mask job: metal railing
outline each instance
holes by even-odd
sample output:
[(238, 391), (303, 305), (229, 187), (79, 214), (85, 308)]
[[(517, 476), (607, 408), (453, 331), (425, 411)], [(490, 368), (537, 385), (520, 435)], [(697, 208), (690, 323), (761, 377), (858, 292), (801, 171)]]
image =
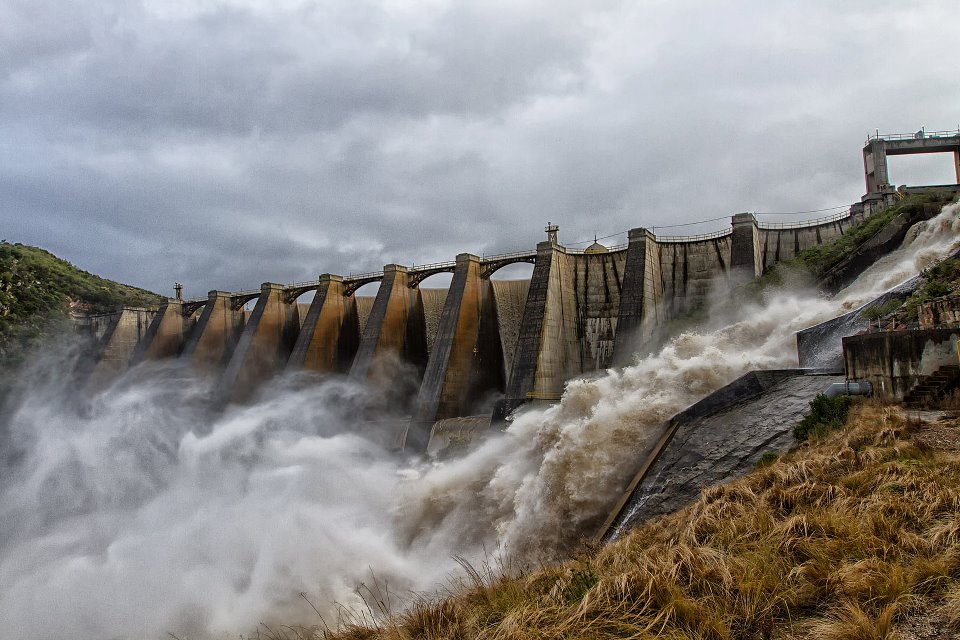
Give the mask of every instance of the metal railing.
[(451, 269), (456, 266), (456, 261), (448, 261), (446, 262), (433, 263), (424, 265), (417, 265), (411, 266), (408, 270), (409, 273), (414, 273), (426, 271)]
[(306, 288), (319, 287), (320, 283), (320, 279), (316, 279), (318, 280), (303, 282), (298, 282), (287, 285), (283, 285), (285, 289), (295, 289)]
[[(615, 245), (610, 247), (606, 247), (607, 251), (611, 253), (625, 250), (629, 247), (628, 243), (623, 243), (625, 244)], [(581, 255), (586, 253), (587, 249), (577, 249), (566, 247), (565, 246), (565, 250), (567, 254)]]
[(673, 243), (696, 242), (720, 238), (732, 234), (732, 228), (728, 228), (704, 234), (680, 236), (660, 236), (654, 235), (655, 241), (659, 243)]
[(532, 251), (524, 251), (492, 255), (488, 256), (485, 255), (480, 258), (482, 263), (496, 262), (504, 260), (526, 258), (534, 258), (537, 254), (536, 250)]
[(912, 133), (881, 134), (878, 132), (874, 134), (868, 134), (865, 144), (875, 140), (895, 141), (902, 140), (916, 140), (932, 138), (939, 138), (960, 137), (960, 127), (955, 130), (948, 130), (929, 132), (922, 130)]
[(795, 222), (764, 222), (762, 223), (758, 221), (757, 226), (760, 229), (772, 230), (810, 228), (847, 219), (851, 216), (849, 207), (847, 210), (826, 216), (810, 220)]
[(874, 333), (900, 331), (919, 330), (920, 326), (918, 321), (905, 322), (893, 320), (881, 320), (869, 320), (867, 328), (860, 332), (861, 334), (866, 333)]
[(350, 274), (342, 279), (344, 282), (348, 282), (360, 280), (382, 278), (385, 272), (382, 271), (375, 272), (370, 272), (358, 274)]

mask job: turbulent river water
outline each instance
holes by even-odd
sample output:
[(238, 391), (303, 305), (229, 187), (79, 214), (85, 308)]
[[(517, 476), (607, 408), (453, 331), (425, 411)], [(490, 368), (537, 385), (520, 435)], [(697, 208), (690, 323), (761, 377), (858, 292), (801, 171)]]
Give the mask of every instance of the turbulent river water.
[(674, 336), (662, 349), (622, 369), (569, 383), (560, 404), (520, 414), (503, 433), (490, 436), (460, 458), (431, 463), (390, 453), (361, 435), (354, 422), (356, 408), (378, 392), (338, 379), (280, 379), (258, 404), (215, 412), (209, 408), (210, 387), (173, 363), (144, 364), (93, 397), (84, 397), (68, 386), (69, 352), (44, 356), (22, 374), (22, 392), (0, 420), (0, 630), (19, 638), (91, 638), (234, 637), (251, 632), (260, 621), (317, 624), (319, 616), (299, 594), (304, 593), (331, 625), (337, 618), (337, 605), (362, 605), (356, 589), (360, 583), (386, 585), (399, 605), (412, 592), (437, 590), (456, 572), (456, 555), (481, 563), (491, 555), (528, 563), (558, 558), (606, 514), (635, 463), (632, 456), (653, 426), (750, 369), (796, 366), (794, 332), (859, 306), (953, 249), (960, 234), (960, 207), (951, 204), (935, 219), (914, 227), (904, 247), (885, 258), (832, 300), (802, 291), (773, 295), (761, 305), (742, 305), (735, 316), (719, 312), (708, 327)]

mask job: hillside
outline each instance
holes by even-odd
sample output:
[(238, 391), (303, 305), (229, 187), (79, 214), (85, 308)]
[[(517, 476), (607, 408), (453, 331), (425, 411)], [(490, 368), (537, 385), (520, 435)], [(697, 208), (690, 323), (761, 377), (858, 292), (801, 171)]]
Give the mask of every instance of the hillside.
[[(323, 628), (271, 631), (270, 638), (383, 639), (432, 638), (777, 638), (876, 639), (897, 637), (929, 640), (953, 636), (948, 629), (960, 630), (960, 422), (955, 416), (927, 424), (909, 420), (901, 409), (868, 402), (855, 407), (844, 427), (803, 445), (780, 460), (769, 461), (741, 480), (706, 489), (697, 501), (679, 512), (656, 519), (603, 548), (588, 548), (565, 565), (505, 576), (498, 570), (469, 568), (459, 592), (439, 600), (421, 598), (404, 614), (374, 622), (368, 615), (334, 632)], [(373, 600), (370, 611), (376, 611), (383, 602)]]
[(154, 293), (101, 278), (82, 270), (42, 249), (25, 245), (3, 242), (0, 246), (0, 389), (4, 388), (4, 381), (21, 363), (26, 350), (50, 333), (57, 324), (68, 320), (71, 314), (87, 314), (111, 311), (123, 306), (155, 306), (164, 301), (162, 297)]

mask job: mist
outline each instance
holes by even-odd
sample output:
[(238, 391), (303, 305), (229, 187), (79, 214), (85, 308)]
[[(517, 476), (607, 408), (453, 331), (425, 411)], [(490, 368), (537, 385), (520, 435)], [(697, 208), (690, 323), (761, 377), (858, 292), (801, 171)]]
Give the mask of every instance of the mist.
[(338, 377), (292, 376), (274, 381), (253, 405), (213, 410), (211, 381), (193, 375), (177, 362), (145, 363), (89, 397), (79, 393), (66, 372), (75, 367), (76, 349), (60, 349), (41, 355), (21, 376), (20, 389), (2, 417), (0, 436), (0, 627), (18, 638), (163, 638), (169, 633), (193, 639), (250, 633), (259, 623), (320, 624), (319, 616), (299, 594), (303, 593), (332, 627), (343, 607), (363, 608), (356, 590), (359, 584), (386, 584), (400, 606), (416, 594), (443, 590), (456, 574), (458, 556), (478, 564), (491, 557), (506, 558), (520, 566), (561, 559), (602, 520), (619, 495), (655, 425), (751, 369), (797, 366), (794, 332), (860, 306), (955, 249), (960, 232), (960, 205), (949, 205), (936, 219), (915, 226), (902, 248), (886, 257), (831, 300), (810, 291), (780, 292), (671, 338), (663, 348), (623, 368), (569, 383), (558, 405), (521, 411), (503, 432), (491, 433), (461, 457), (438, 461), (388, 451), (356, 419), (360, 407), (378, 403), (378, 390)]

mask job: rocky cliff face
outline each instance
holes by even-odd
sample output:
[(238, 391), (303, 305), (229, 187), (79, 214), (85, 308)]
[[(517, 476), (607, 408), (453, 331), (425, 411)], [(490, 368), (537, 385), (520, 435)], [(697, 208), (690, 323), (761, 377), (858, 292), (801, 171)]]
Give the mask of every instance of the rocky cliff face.
[(919, 323), (922, 328), (931, 328), (937, 326), (948, 324), (960, 324), (960, 296), (949, 296), (919, 305), (918, 309)]

